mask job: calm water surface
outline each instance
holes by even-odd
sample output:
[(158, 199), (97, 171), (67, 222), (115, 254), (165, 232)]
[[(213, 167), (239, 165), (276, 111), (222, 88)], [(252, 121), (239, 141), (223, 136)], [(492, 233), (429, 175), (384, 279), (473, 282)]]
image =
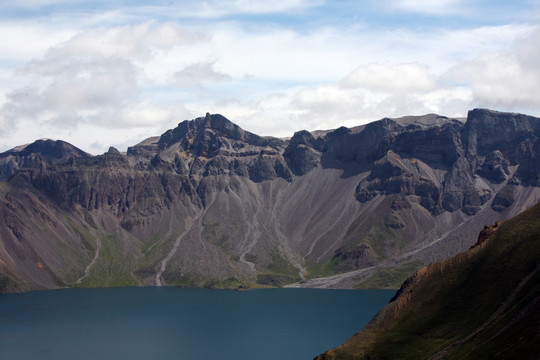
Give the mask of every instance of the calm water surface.
[(0, 295), (0, 359), (177, 359), (196, 360), (229, 359), (242, 360), (311, 359), (319, 353), (340, 344), (367, 323), (392, 296), (395, 291), (379, 290), (357, 290), (275, 289), (244, 291), (166, 288), (117, 288), (113, 289), (73, 289), (16, 294)]

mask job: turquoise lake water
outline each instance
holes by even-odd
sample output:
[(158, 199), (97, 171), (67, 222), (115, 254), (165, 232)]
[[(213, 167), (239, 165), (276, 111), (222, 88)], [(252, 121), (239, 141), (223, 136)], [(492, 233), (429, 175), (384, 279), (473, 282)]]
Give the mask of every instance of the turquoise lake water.
[(340, 344), (367, 323), (393, 295), (395, 291), (383, 290), (328, 290), (306, 289), (272, 289), (245, 291), (168, 288), (114, 288), (110, 289), (72, 289), (15, 294), (0, 295), (0, 359), (128, 359), (132, 360), (164, 359), (208, 360), (217, 359), (254, 360), (311, 359), (319, 353)]

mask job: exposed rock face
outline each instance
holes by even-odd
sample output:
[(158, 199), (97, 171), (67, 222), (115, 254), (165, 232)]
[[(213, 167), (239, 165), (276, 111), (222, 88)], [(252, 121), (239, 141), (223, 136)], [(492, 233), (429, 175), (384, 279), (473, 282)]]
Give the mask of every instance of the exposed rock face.
[(284, 141), (274, 138), (264, 138), (243, 130), (222, 116), (206, 114), (206, 117), (180, 123), (176, 129), (168, 131), (161, 136), (157, 144), (157, 151), (151, 165), (157, 165), (161, 163), (174, 164), (174, 169), (177, 173), (184, 174), (208, 176), (235, 174), (239, 176), (247, 177), (255, 183), (280, 177), (287, 179), (291, 179), (291, 174), (281, 154), (286, 146)]
[(304, 175), (314, 168), (320, 165), (321, 151), (323, 150), (324, 140), (320, 138), (315, 139), (313, 135), (307, 131), (303, 130), (302, 131), (296, 132), (290, 141), (283, 155), (289, 167), (294, 174), (298, 176)]
[(539, 148), (540, 121), (534, 117), (483, 110), (472, 110), (466, 121), (433, 115), (382, 120), (356, 128), (319, 132), (298, 131), (290, 140), (262, 137), (245, 131), (219, 114), (181, 122), (176, 128), (135, 145), (124, 154), (113, 148), (103, 155), (92, 156), (62, 141), (42, 140), (0, 154), (0, 235), (0, 272), (4, 277), (5, 291), (76, 285), (87, 286), (123, 284), (139, 285), (220, 286), (243, 286), (257, 282), (279, 285), (305, 277), (357, 270), (380, 264), (387, 266), (413, 261), (429, 262), (448, 257), (473, 245), (463, 236), (476, 232), (477, 226), (512, 216), (540, 198)]

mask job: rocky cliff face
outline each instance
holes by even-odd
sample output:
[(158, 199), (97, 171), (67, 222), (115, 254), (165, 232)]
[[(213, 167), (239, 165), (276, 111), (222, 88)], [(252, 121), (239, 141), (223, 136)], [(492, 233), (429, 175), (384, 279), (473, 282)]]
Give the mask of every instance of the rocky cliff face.
[[(431, 115), (382, 120), (355, 128), (312, 133), (300, 130), (288, 141), (249, 133), (218, 114), (179, 123), (178, 127), (129, 148), (125, 155), (112, 148), (103, 155), (91, 156), (64, 142), (44, 140), (0, 154), (0, 269), (2, 289), (8, 291), (69, 286), (162, 285), (228, 287), (287, 284), (305, 279), (299, 286), (352, 287), (385, 268), (404, 268), (443, 259), (473, 245), (466, 238), (484, 225), (513, 215), (540, 199), (539, 150), (540, 120), (534, 117), (474, 109), (465, 120)], [(310, 278), (334, 275), (330, 283)]]

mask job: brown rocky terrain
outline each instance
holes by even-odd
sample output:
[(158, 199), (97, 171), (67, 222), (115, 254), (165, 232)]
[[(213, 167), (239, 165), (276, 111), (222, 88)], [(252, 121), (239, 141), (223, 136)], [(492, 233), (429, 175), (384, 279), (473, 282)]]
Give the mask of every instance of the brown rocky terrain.
[[(420, 265), (447, 258), (474, 245), (468, 239), (486, 224), (511, 217), (540, 200), (539, 149), (540, 120), (530, 116), (477, 109), (469, 112), (467, 119), (452, 119), (435, 115), (380, 120), (360, 127), (315, 132), (301, 131), (288, 140), (259, 136), (245, 131), (219, 114), (182, 122), (175, 128), (129, 148), (125, 155), (113, 148), (103, 155), (92, 156), (63, 141), (43, 140), (0, 153), (0, 292), (78, 286), (159, 285), (226, 287), (274, 285), (337, 287), (373, 286), (380, 287), (395, 286)], [(385, 277), (389, 270), (396, 277)]]

